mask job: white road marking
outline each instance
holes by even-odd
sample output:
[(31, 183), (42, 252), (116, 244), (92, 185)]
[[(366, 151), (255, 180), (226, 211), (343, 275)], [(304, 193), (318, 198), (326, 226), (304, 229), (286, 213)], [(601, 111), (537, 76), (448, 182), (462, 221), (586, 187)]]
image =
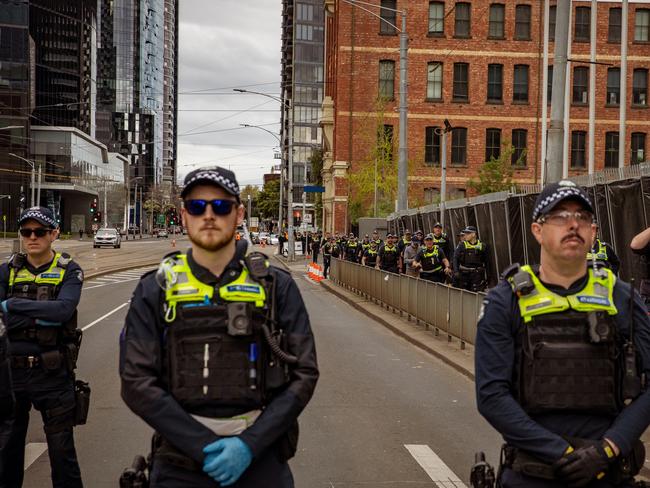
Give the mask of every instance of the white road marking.
[(80, 330), (84, 331), (88, 329), (118, 311), (130, 303), (127, 301), (99, 318), (87, 325), (81, 328), (83, 329)]
[(143, 274), (152, 269), (152, 267), (146, 267), (142, 268), (137, 268), (133, 270), (124, 271), (95, 278), (90, 278), (87, 283), (89, 283), (82, 289), (87, 290), (107, 286), (119, 283), (122, 283), (139, 280)]
[(405, 445), (405, 447), (434, 482), (438, 488), (467, 488), (465, 484), (460, 479), (436, 454), (428, 445)]
[(27, 470), (31, 464), (33, 464), (43, 453), (47, 451), (47, 443), (28, 443), (25, 447), (24, 470)]

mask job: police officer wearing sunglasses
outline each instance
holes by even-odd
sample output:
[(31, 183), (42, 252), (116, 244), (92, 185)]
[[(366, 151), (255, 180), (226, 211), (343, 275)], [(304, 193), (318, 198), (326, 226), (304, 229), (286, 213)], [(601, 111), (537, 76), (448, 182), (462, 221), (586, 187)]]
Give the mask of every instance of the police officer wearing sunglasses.
[(74, 373), (80, 337), (76, 322), (76, 309), (80, 300), (83, 281), (83, 271), (68, 255), (54, 251), (52, 245), (59, 235), (57, 223), (51, 210), (44, 207), (33, 207), (24, 211), (19, 220), (23, 252), (14, 254), (7, 263), (0, 265), (0, 306), (10, 342), (10, 360), (12, 368), (13, 387), (16, 403), (14, 415), (0, 424), (0, 487), (21, 487), (23, 482), (25, 442), (31, 407), (39, 412), (43, 420), (54, 487), (82, 487), (82, 482), (73, 437), (73, 426), (78, 423)]
[(288, 273), (272, 266), (261, 252), (246, 254), (246, 240), (235, 241), (236, 226), (244, 219), (239, 187), (233, 173), (222, 167), (195, 170), (186, 176), (181, 196), (184, 202), (182, 218), (192, 244), (187, 253), (173, 253), (165, 258), (157, 271), (144, 276), (135, 290), (120, 341), (120, 369), (123, 399), (132, 410), (155, 429), (150, 483), (154, 487), (212, 487), (216, 486), (286, 488), (295, 486), (287, 462), (295, 453), (298, 435), (297, 418), (312, 396), (318, 377), (315, 348), (308, 315), (296, 284)]
[(531, 232), (541, 247), (540, 265), (511, 266), (498, 285), (487, 294), (477, 328), (475, 359), (477, 403), (480, 412), (502, 435), (506, 443), (502, 451), (501, 482), (503, 487), (541, 488), (586, 486), (596, 488), (630, 487), (645, 458), (640, 437), (650, 423), (650, 393), (640, 379), (650, 371), (650, 323), (639, 295), (626, 283), (618, 279), (609, 269), (592, 267), (584, 258), (596, 236), (592, 205), (587, 194), (570, 180), (546, 185), (537, 199), (532, 217)]

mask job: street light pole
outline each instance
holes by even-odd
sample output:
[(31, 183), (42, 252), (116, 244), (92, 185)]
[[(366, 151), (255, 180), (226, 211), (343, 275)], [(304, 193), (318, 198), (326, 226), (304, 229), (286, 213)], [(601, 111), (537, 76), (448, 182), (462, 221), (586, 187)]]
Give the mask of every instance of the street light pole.
[[(30, 201), (32, 207), (40, 204), (36, 203), (35, 196), (35, 188), (36, 190), (35, 177), (36, 167), (35, 162), (18, 155), (14, 153), (7, 153), (11, 156), (22, 160), (30, 165), (31, 169), (31, 199)], [(40, 163), (39, 165), (39, 186), (38, 191), (39, 199), (40, 201)]]

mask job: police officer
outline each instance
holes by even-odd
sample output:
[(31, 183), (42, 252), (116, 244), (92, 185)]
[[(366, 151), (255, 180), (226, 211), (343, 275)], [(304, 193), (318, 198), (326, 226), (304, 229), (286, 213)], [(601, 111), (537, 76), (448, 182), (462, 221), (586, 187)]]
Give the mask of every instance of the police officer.
[(379, 236), (379, 232), (375, 229), (372, 233), (372, 239), (370, 239), (376, 243), (377, 250), (381, 249), (384, 243), (382, 239)]
[(397, 245), (400, 258), (400, 267), (401, 273), (405, 273), (406, 269), (406, 264), (403, 255), (404, 251), (407, 247), (411, 245), (412, 236), (411, 231), (407, 229), (404, 233), (404, 235), (399, 241)]
[(644, 278), (640, 280), (639, 291), (650, 311), (650, 227), (648, 227), (633, 238), (630, 244), (631, 250), (636, 254), (641, 256), (645, 266)]
[(487, 284), (486, 278), (488, 263), (487, 245), (477, 239), (477, 229), (473, 226), (468, 226), (462, 231), (463, 237), (463, 241), (459, 243), (455, 251), (453, 260), (454, 264), (453, 268), (457, 279), (457, 287), (476, 292), (484, 290)]
[(365, 266), (374, 267), (377, 265), (378, 253), (376, 241), (370, 241), (370, 245), (369, 249), (364, 252), (361, 263)]
[(370, 249), (370, 238), (368, 234), (365, 234), (364, 238), (360, 244), (360, 249), (359, 258), (358, 262), (361, 262), (363, 256), (368, 249)]
[(379, 250), (377, 263), (376, 267), (384, 271), (399, 274), (399, 252), (397, 247), (394, 243), (394, 239), (396, 237), (389, 233), (386, 238), (386, 244)]
[(21, 487), (23, 482), (25, 442), (29, 420), (29, 412), (32, 407), (40, 412), (43, 421), (54, 487), (82, 487), (82, 482), (73, 436), (76, 403), (74, 370), (80, 338), (76, 322), (83, 281), (83, 271), (67, 254), (55, 252), (51, 247), (59, 234), (58, 225), (51, 210), (44, 207), (33, 207), (23, 211), (19, 221), (22, 246), (26, 253), (16, 253), (5, 263), (0, 266), (0, 306), (8, 332), (12, 370), (13, 388), (16, 400), (15, 415), (0, 424), (0, 486), (8, 488)]
[(234, 234), (244, 215), (239, 186), (232, 171), (215, 167), (196, 170), (186, 176), (181, 196), (184, 201), (182, 216), (192, 247), (186, 254), (177, 252), (165, 257), (158, 271), (144, 275), (134, 293), (120, 341), (120, 371), (123, 399), (132, 410), (155, 429), (151, 487), (212, 487), (217, 486), (286, 488), (294, 486), (287, 460), (295, 454), (297, 438), (297, 418), (312, 396), (318, 377), (315, 348), (308, 315), (296, 284), (290, 275), (270, 265), (262, 253), (246, 254), (246, 241), (235, 243)]
[(345, 259), (350, 262), (358, 263), (358, 258), (360, 250), (360, 246), (358, 242), (356, 237), (351, 233), (348, 240), (345, 250)]
[(632, 487), (632, 477), (641, 468), (645, 456), (639, 438), (650, 423), (650, 392), (642, 390), (640, 376), (650, 371), (650, 323), (640, 298), (629, 285), (617, 279), (609, 269), (593, 270), (584, 259), (595, 237), (592, 205), (586, 193), (569, 180), (546, 185), (537, 199), (533, 213), (532, 233), (541, 246), (540, 266), (513, 266), (504, 273), (505, 278), (487, 295), (477, 328), (475, 359), (477, 402), (479, 411), (502, 435), (506, 441), (501, 469), (501, 483), (504, 488), (553, 488), (586, 486), (594, 488)]
[[(587, 254), (587, 260), (590, 264), (594, 264), (598, 267), (607, 267), (612, 270), (615, 275), (617, 275), (620, 268), (620, 260), (611, 246), (611, 245), (603, 241), (597, 237), (594, 241), (593, 246)], [(599, 224), (595, 224), (597, 230)]]
[(322, 247), (323, 251), (324, 268), (323, 273), (324, 278), (327, 279), (329, 271), (331, 264), (331, 257), (339, 257), (339, 249), (335, 242), (334, 237), (329, 237)]
[(11, 376), (11, 366), (9, 353), (8, 349), (9, 345), (7, 337), (7, 331), (2, 320), (0, 318), (0, 422), (7, 419), (14, 413), (15, 399), (13, 391)]
[(436, 222), (433, 227), (433, 243), (437, 246), (442, 250), (449, 261), (453, 263), (453, 249), (452, 244), (447, 235), (443, 230), (442, 225), (438, 222)]
[(434, 239), (433, 234), (428, 234), (424, 240), (424, 246), (418, 252), (413, 262), (414, 267), (419, 268), (420, 272), (420, 278), (426, 280), (439, 283), (444, 283), (447, 276), (451, 274), (451, 270), (449, 262), (443, 250), (434, 244)]

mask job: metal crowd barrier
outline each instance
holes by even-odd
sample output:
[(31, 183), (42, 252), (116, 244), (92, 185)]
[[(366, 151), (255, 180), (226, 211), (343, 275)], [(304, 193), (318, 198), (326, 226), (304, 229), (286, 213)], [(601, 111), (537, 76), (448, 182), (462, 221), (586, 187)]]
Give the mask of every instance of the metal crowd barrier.
[(334, 258), (331, 261), (330, 280), (385, 307), (424, 325), (427, 329), (431, 328), (436, 334), (445, 333), (449, 341), (458, 340), (462, 350), (467, 343), (474, 344), (477, 322), (485, 293), (477, 293), (400, 274), (390, 273), (366, 266)]

